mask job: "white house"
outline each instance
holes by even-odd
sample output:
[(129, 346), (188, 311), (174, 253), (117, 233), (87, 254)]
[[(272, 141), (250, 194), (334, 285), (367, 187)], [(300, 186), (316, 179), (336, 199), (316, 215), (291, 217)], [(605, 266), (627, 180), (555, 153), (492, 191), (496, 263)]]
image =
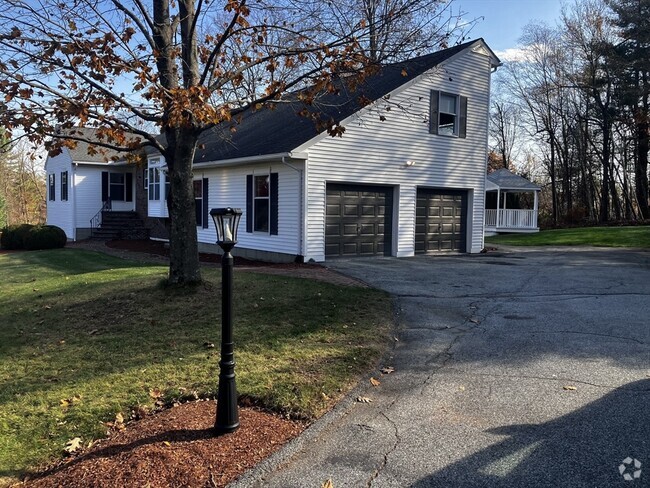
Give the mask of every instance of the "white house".
[[(48, 157), (45, 163), (45, 170), (47, 174), (47, 224), (60, 226), (65, 232), (69, 240), (80, 240), (90, 237), (92, 228), (99, 224), (102, 210), (109, 201), (113, 211), (135, 211), (134, 184), (135, 167), (123, 160), (115, 162), (111, 158), (121, 156), (116, 151), (105, 151), (92, 155), (88, 154), (88, 144), (80, 141), (74, 149), (64, 148), (61, 153), (53, 157)], [(92, 132), (87, 129), (77, 129), (77, 131)]]
[[(378, 74), (367, 78), (353, 93), (344, 88), (323, 98), (313, 110), (340, 123), (346, 130), (341, 138), (319, 133), (311, 119), (296, 115), (302, 106), (288, 102), (279, 104), (276, 109), (247, 113), (233, 132), (223, 127), (203, 134), (194, 164), (198, 239), (204, 249), (215, 249), (216, 232), (207, 214), (210, 208), (231, 206), (243, 208), (237, 255), (280, 261), (301, 260), (318, 262), (340, 256), (410, 255), (429, 252), (480, 252), (483, 247), (490, 75), (501, 62), (481, 39), (382, 68)], [(165, 218), (165, 161), (159, 154), (149, 154), (147, 169), (137, 173), (136, 191), (145, 192), (148, 218)], [(165, 237), (154, 229), (152, 237)], [(374, 101), (367, 105), (361, 99)]]

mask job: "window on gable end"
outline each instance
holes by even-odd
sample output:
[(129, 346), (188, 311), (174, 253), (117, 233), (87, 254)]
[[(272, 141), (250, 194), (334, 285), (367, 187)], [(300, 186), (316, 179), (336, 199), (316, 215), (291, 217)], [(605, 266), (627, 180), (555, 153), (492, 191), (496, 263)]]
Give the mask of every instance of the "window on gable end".
[(462, 138), (466, 138), (467, 108), (467, 97), (457, 95), (449, 93), (432, 90), (430, 98), (430, 133), (435, 134)]

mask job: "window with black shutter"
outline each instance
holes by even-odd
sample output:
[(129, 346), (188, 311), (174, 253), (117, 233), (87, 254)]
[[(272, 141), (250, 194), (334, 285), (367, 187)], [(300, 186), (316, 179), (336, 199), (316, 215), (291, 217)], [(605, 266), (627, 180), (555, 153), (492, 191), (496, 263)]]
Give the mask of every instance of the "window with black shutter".
[(457, 95), (436, 90), (432, 90), (430, 96), (430, 110), (429, 129), (430, 133), (439, 135), (466, 138), (467, 110), (468, 101), (467, 97)]
[(272, 173), (263, 175), (247, 175), (246, 195), (247, 199), (246, 212), (246, 232), (259, 232), (268, 233), (272, 235), (278, 235), (278, 173)]
[(49, 190), (48, 192), (50, 201), (55, 201), (55, 174), (49, 174), (48, 177), (48, 182)]
[(60, 181), (61, 189), (61, 200), (63, 201), (67, 201), (68, 199), (68, 172), (66, 171), (61, 173), (61, 183)]

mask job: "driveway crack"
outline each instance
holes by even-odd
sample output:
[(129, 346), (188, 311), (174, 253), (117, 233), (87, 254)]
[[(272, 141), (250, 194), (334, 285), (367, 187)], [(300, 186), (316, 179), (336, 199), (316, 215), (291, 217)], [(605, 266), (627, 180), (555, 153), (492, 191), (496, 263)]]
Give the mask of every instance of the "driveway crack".
[[(553, 377), (530, 375), (513, 375), (490, 373), (484, 373), (473, 371), (470, 373), (475, 376), (493, 377), (500, 378), (525, 379), (530, 379), (548, 381), (560, 381), (566, 383), (573, 383), (612, 390), (616, 390), (636, 392), (650, 392), (650, 389), (640, 389), (628, 388), (624, 386), (616, 386), (593, 383), (566, 377)], [(468, 371), (451, 368), (448, 371), (467, 375)]]
[(388, 457), (396, 450), (398, 446), (401, 441), (398, 428), (395, 422), (390, 419), (383, 411), (381, 414), (392, 426), (394, 430), (395, 441), (389, 450), (384, 453), (382, 462), (371, 476), (367, 483), (367, 488), (371, 488), (374, 482), (381, 473), (385, 467), (388, 461)]

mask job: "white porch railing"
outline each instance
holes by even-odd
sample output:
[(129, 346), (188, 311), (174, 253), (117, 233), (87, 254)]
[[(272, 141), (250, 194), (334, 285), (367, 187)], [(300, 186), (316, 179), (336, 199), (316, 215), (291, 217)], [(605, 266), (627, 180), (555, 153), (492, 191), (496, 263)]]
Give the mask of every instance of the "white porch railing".
[(490, 227), (516, 229), (537, 229), (537, 212), (534, 210), (510, 209), (485, 209), (485, 227)]
[(497, 219), (497, 209), (485, 209), (485, 227), (496, 227)]

